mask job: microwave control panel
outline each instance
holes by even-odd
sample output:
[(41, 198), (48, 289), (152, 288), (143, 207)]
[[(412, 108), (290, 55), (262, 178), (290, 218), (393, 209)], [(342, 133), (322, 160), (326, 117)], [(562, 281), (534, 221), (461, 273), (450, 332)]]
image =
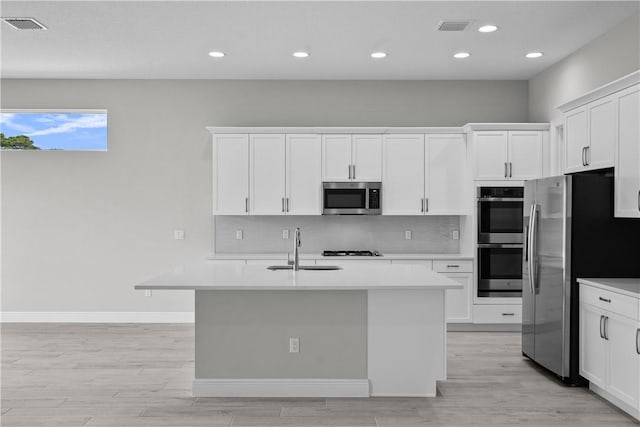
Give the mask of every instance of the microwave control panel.
[(380, 190), (378, 189), (369, 189), (369, 209), (380, 209)]

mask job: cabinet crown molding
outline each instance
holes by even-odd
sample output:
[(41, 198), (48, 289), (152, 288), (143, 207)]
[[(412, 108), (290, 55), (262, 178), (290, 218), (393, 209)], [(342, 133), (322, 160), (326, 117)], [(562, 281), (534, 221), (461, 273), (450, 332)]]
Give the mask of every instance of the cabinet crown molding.
[(618, 79), (601, 86), (586, 93), (572, 100), (557, 106), (556, 109), (561, 111), (563, 113), (616, 92), (639, 83), (640, 83), (640, 69)]
[(271, 126), (263, 127), (241, 126), (235, 127), (205, 127), (211, 134), (237, 134), (256, 133), (265, 134), (273, 133), (282, 134), (407, 134), (434, 133), (438, 134), (447, 133), (460, 134), (465, 133), (462, 127), (293, 127)]
[(481, 131), (547, 131), (551, 128), (549, 123), (469, 123), (463, 126), (464, 132)]

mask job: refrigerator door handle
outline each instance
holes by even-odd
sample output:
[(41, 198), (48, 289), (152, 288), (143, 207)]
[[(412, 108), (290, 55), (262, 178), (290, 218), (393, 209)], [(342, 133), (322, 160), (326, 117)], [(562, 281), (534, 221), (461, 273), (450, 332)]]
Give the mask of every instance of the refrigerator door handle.
[(524, 227), (524, 240), (525, 238), (524, 245), (524, 261), (528, 263), (528, 254), (529, 230), (529, 226), (527, 223)]
[(529, 246), (528, 250), (530, 255), (528, 255), (529, 261), (528, 266), (529, 273), (530, 289), (532, 294), (535, 294), (535, 284), (536, 282), (534, 274), (535, 268), (534, 269), (535, 257), (535, 247), (536, 227), (537, 205), (536, 203), (533, 203), (531, 209), (530, 217), (529, 236), (528, 242)]

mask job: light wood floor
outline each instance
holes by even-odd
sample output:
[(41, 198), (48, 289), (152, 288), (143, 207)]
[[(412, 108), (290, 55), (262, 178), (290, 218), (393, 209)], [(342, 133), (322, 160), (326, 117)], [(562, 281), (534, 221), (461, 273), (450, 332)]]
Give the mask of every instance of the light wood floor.
[(540, 426), (608, 426), (639, 425), (634, 420), (584, 388), (568, 388), (558, 383), (521, 356), (519, 333), (449, 333), (449, 380), (439, 383), (439, 396), (431, 398), (309, 399), (192, 398), (190, 392), (193, 370), (193, 325), (87, 324), (3, 324), (2, 329), (2, 426), (64, 426), (171, 427), (204, 426), (419, 426), (523, 425)]

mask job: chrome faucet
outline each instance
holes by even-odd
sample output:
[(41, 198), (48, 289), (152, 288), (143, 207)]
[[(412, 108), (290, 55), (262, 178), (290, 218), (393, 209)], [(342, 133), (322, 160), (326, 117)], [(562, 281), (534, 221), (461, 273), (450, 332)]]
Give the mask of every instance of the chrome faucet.
[(299, 248), (301, 245), (300, 233), (300, 229), (298, 226), (295, 230), (294, 235), (294, 245), (293, 249), (294, 253), (293, 268), (294, 272), (299, 270)]

